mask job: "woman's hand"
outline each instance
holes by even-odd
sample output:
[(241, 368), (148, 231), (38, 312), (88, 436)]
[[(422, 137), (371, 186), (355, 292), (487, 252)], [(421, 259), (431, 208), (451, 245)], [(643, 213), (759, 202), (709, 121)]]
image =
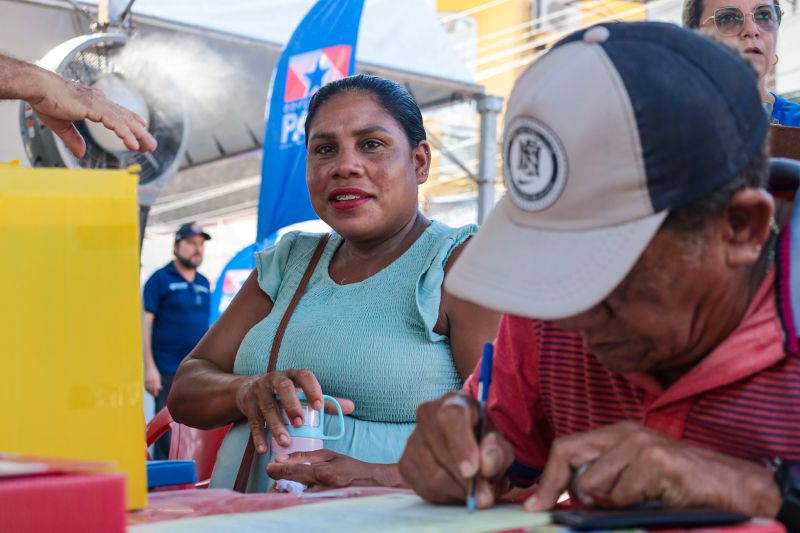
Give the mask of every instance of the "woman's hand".
[[(301, 427), (305, 422), (300, 400), (295, 389), (301, 388), (305, 394), (308, 405), (315, 410), (329, 407), (324, 405), (323, 396), (319, 382), (310, 370), (296, 370), (275, 371), (247, 378), (237, 390), (235, 399), (237, 408), (248, 421), (256, 451), (261, 454), (267, 451), (268, 445), (264, 431), (266, 425), (274, 439), (282, 446), (288, 446), (291, 440), (280, 413), (281, 407), (285, 410), (288, 418), (294, 427)], [(354, 411), (353, 401), (341, 399), (339, 401), (344, 415)]]
[(354, 486), (383, 486), (396, 487), (402, 484), (396, 465), (390, 464), (376, 464), (360, 461), (348, 456), (324, 449), (308, 452), (300, 452), (276, 457), (275, 462), (267, 465), (267, 474), (275, 480), (286, 479), (302, 483), (312, 490), (321, 490)]
[(237, 408), (248, 421), (256, 450), (261, 455), (269, 449), (264, 431), (265, 426), (281, 446), (288, 446), (291, 440), (281, 417), (280, 408), (285, 410), (288, 418), (294, 427), (301, 427), (304, 422), (304, 414), (295, 389), (301, 388), (306, 396), (307, 402), (312, 409), (318, 410), (323, 408), (323, 396), (319, 382), (310, 370), (287, 370), (270, 372), (252, 377), (243, 382), (237, 391), (235, 399)]

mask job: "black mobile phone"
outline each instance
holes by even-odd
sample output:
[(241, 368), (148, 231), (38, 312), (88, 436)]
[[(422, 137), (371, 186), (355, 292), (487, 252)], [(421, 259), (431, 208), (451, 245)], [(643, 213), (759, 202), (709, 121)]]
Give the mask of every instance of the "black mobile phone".
[(751, 518), (743, 514), (703, 509), (672, 510), (668, 509), (625, 509), (621, 510), (590, 510), (556, 511), (551, 512), (553, 523), (569, 526), (573, 530), (581, 531), (641, 528), (650, 529), (673, 528), (683, 528), (730, 525), (746, 522)]

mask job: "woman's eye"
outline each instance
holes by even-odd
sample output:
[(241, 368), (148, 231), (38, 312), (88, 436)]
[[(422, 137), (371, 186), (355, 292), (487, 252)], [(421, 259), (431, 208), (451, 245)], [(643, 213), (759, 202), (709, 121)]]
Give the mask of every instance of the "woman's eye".
[(724, 24), (727, 23), (731, 23), (738, 22), (738, 18), (735, 14), (731, 14), (725, 13), (727, 14), (721, 14), (717, 17), (719, 22)]
[(333, 147), (330, 145), (321, 145), (315, 149), (315, 153), (320, 154), (329, 154), (333, 152)]
[(368, 140), (363, 143), (363, 147), (366, 149), (371, 150), (379, 148), (383, 144), (378, 141), (374, 140)]
[(763, 21), (771, 21), (773, 18), (773, 12), (769, 9), (760, 9), (755, 12), (755, 16), (756, 20)]

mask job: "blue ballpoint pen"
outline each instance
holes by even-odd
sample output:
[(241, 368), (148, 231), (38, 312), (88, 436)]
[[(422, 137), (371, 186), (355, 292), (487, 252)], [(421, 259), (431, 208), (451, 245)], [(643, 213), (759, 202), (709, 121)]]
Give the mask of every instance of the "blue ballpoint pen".
[[(478, 386), (478, 398), (480, 405), (480, 413), (476, 433), (479, 437), (479, 443), (484, 439), (486, 426), (485, 421), (485, 411), (489, 393), (489, 388), (492, 378), (493, 344), (487, 342), (484, 346)], [(472, 478), (466, 504), (469, 512), (473, 512), (476, 508), (476, 500), (475, 496), (477, 475)]]

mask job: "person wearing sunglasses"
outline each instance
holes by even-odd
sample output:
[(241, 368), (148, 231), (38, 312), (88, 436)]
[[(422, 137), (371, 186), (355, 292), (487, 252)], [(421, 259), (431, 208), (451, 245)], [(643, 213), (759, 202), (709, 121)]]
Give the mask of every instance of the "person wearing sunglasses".
[(689, 28), (695, 29), (739, 50), (752, 64), (758, 75), (758, 88), (771, 122), (787, 126), (800, 127), (800, 105), (780, 97), (767, 90), (767, 78), (778, 61), (776, 50), (778, 31), (781, 23), (782, 13), (778, 0), (742, 0), (686, 0), (683, 11), (683, 25)]

